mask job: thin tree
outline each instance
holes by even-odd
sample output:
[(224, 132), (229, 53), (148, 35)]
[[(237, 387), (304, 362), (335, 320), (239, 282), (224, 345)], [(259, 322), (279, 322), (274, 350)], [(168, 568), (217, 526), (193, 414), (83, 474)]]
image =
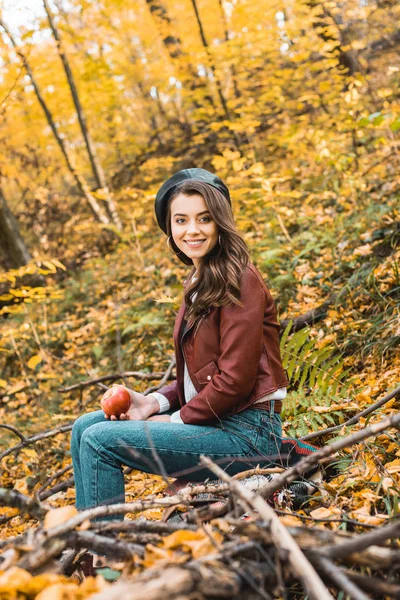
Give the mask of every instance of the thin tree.
[[(186, 53), (183, 48), (181, 39), (177, 36), (171, 34), (173, 27), (172, 21), (166, 9), (161, 0), (145, 0), (148, 6), (151, 14), (162, 37), (163, 43), (170, 57), (175, 63), (179, 60), (178, 64), (181, 70), (185, 61), (180, 59), (186, 58)], [(202, 87), (205, 91), (205, 98), (211, 106), (215, 109), (215, 103), (207, 88), (208, 86), (202, 81), (193, 65), (189, 61), (186, 73), (189, 77), (189, 88), (191, 92)], [(193, 103), (198, 109), (201, 106), (196, 99)]]
[[(224, 114), (227, 120), (231, 121), (232, 119), (222, 88), (222, 83), (217, 72), (215, 63), (208, 44), (198, 9), (196, 0), (191, 0), (199, 30), (200, 35), (209, 63), (217, 87), (217, 91), (223, 110)], [(239, 149), (241, 143), (238, 135), (233, 130), (232, 134), (237, 148)]]
[[(229, 43), (229, 37), (228, 26), (225, 11), (223, 5), (222, 0), (218, 0), (219, 5), (220, 7), (223, 25), (225, 41)], [(237, 76), (235, 67), (232, 63), (230, 66), (230, 71), (232, 79), (233, 84), (234, 92), (236, 99), (240, 98), (241, 96), (237, 81)]]
[(25, 265), (31, 261), (31, 256), (27, 247), (20, 233), (17, 221), (12, 213), (0, 187), (0, 241), (1, 261), (6, 269), (11, 269), (18, 268)]
[(86, 118), (72, 71), (62, 43), (61, 36), (55, 23), (47, 0), (43, 0), (43, 4), (47, 15), (48, 21), (56, 43), (58, 53), (63, 65), (80, 126), (81, 131), (83, 136), (97, 189), (99, 189), (104, 193), (106, 210), (113, 223), (116, 225), (117, 229), (121, 230), (122, 226), (118, 216), (115, 203), (106, 181), (105, 175), (97, 155), (96, 150), (89, 131)]
[(14, 37), (2, 19), (0, 17), (0, 25), (4, 30), (17, 54), (20, 58), (30, 79), (38, 100), (53, 134), (63, 155), (68, 168), (76, 183), (82, 195), (86, 200), (94, 215), (98, 221), (104, 224), (109, 224), (110, 220), (103, 212), (97, 201), (91, 193), (89, 188), (83, 177), (77, 172), (67, 147), (61, 137), (51, 112), (46, 103), (38, 85), (27, 57), (18, 45)]

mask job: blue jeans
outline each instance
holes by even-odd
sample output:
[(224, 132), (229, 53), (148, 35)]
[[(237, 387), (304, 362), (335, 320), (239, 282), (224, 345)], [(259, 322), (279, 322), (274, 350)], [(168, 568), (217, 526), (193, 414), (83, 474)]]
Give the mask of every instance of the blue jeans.
[(122, 470), (123, 465), (145, 472), (202, 481), (208, 477), (216, 478), (210, 471), (199, 465), (199, 455), (207, 455), (231, 475), (251, 468), (259, 464), (270, 464), (269, 457), (279, 454), (281, 442), (281, 417), (271, 408), (271, 412), (250, 408), (238, 414), (223, 418), (214, 425), (190, 425), (151, 421), (107, 421), (102, 410), (83, 415), (75, 421), (72, 432), (71, 446), (76, 492), (76, 505), (79, 510), (105, 504), (124, 502), (124, 478)]

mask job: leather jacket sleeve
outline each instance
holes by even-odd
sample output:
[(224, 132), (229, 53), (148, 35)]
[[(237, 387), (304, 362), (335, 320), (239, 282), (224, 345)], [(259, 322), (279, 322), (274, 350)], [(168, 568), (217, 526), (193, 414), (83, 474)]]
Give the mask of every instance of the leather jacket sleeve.
[(275, 318), (275, 312), (272, 297), (263, 287), (257, 277), (251, 270), (247, 269), (243, 276), (241, 286), (241, 299), (242, 306), (234, 305), (222, 306), (220, 312), (220, 355), (218, 361), (218, 371), (199, 393), (180, 409), (180, 416), (185, 424), (203, 424), (214, 421), (230, 412), (249, 395), (254, 385), (263, 347), (263, 326), (264, 318), (271, 312), (271, 318)]

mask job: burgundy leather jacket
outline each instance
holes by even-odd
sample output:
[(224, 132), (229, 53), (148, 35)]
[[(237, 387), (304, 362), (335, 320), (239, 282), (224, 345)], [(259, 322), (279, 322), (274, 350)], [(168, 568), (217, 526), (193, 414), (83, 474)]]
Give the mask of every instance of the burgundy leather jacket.
[[(176, 319), (174, 330), (177, 380), (157, 390), (169, 400), (172, 409), (180, 410), (181, 419), (188, 424), (204, 424), (248, 408), (257, 400), (279, 389), (287, 386), (288, 381), (281, 362), (279, 343), (279, 328), (273, 299), (260, 274), (253, 265), (249, 264), (242, 277), (240, 299), (243, 306), (232, 305), (212, 308), (195, 320), (185, 331), (180, 345), (179, 336), (185, 310), (185, 301), (181, 306)], [(198, 394), (186, 404), (184, 397), (184, 359), (186, 362), (189, 374)]]

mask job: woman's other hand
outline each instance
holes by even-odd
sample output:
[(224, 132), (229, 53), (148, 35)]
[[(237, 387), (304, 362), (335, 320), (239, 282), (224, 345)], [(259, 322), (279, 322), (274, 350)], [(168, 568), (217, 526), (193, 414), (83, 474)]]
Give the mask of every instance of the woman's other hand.
[(152, 415), (156, 414), (159, 410), (159, 404), (155, 397), (151, 395), (145, 395), (118, 384), (120, 388), (121, 386), (128, 391), (130, 396), (130, 407), (126, 413), (122, 413), (118, 416), (105, 414), (105, 418), (111, 420), (145, 420)]

